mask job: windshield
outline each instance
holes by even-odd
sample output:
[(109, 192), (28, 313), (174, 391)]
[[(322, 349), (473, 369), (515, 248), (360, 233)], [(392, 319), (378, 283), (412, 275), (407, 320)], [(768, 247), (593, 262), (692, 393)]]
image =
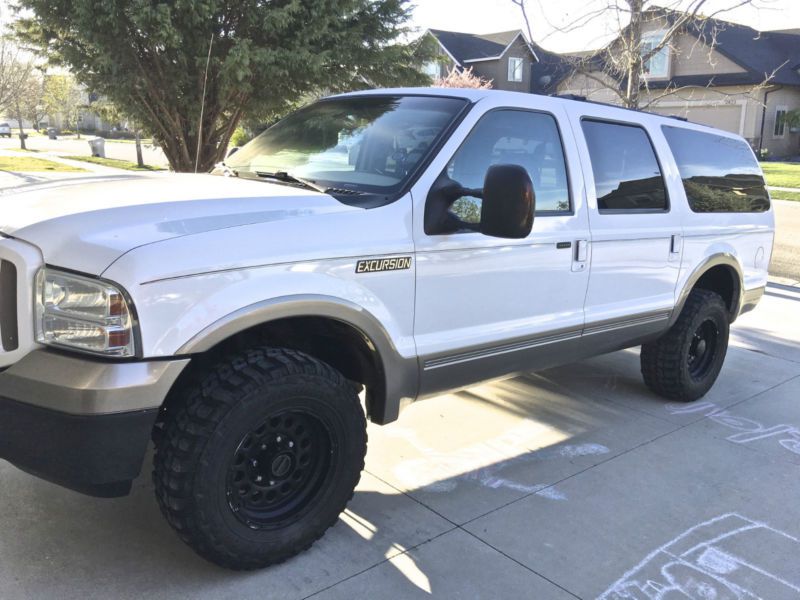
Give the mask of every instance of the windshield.
[(283, 179), (294, 178), (305, 180), (332, 191), (391, 194), (400, 190), (466, 104), (465, 100), (442, 97), (404, 96), (357, 96), (319, 101), (290, 115), (267, 130), (226, 160), (225, 165), (239, 174)]

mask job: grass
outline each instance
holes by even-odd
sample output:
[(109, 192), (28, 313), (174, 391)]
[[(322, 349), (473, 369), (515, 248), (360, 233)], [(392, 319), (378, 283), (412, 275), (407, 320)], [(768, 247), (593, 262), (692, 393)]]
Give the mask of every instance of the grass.
[(81, 161), (105, 166), (134, 171), (161, 171), (166, 168), (157, 166), (147, 165), (140, 167), (134, 162), (123, 160), (90, 156), (62, 156), (62, 158)]
[(761, 166), (766, 177), (767, 183), (770, 186), (795, 188), (800, 189), (800, 163), (762, 162)]
[(772, 199), (797, 201), (800, 202), (800, 192), (788, 192), (776, 190), (770, 190), (770, 196)]
[(4, 171), (23, 172), (42, 172), (49, 171), (72, 172), (85, 172), (85, 169), (65, 164), (28, 156), (19, 157), (13, 156), (0, 156), (0, 170)]

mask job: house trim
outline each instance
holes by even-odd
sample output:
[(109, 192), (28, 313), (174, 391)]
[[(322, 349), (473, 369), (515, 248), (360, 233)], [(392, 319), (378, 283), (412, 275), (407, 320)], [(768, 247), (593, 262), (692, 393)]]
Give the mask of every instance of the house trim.
[(520, 31), (507, 45), (500, 54), (496, 56), (464, 60), (464, 63), (472, 63), (486, 61), (498, 60), (502, 58), (518, 38), (522, 36), (528, 49), (533, 56), (536, 62), (539, 62), (539, 59), (531, 44), (524, 38), (522, 31)]
[[(439, 39), (439, 38), (430, 31), (430, 29), (427, 29), (424, 35), (429, 35), (435, 39), (437, 43), (447, 55), (457, 66), (461, 67), (462, 63), (455, 58)], [(468, 60), (464, 62), (469, 62)]]
[(785, 105), (776, 105), (773, 113), (775, 117), (773, 122), (772, 139), (785, 139), (787, 131), (787, 127), (785, 121), (783, 124), (782, 132), (779, 136), (775, 133), (778, 123), (778, 115), (782, 110), (785, 114), (789, 112), (789, 107)]

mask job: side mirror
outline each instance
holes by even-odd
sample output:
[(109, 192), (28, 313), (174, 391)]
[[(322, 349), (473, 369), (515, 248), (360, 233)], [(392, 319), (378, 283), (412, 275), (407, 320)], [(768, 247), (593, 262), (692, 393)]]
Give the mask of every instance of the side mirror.
[(535, 195), (531, 178), (521, 165), (492, 165), (486, 174), (482, 197), (480, 230), (484, 235), (501, 238), (520, 239), (527, 237), (532, 229), (535, 207)]
[(229, 149), (226, 154), (226, 158), (228, 158), (240, 150), (240, 146), (234, 146)]

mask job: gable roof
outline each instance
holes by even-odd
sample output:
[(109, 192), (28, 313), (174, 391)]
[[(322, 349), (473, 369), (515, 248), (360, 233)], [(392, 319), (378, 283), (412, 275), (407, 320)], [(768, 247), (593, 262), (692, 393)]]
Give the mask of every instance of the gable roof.
[[(686, 24), (686, 32), (701, 40), (714, 40), (714, 49), (740, 66), (745, 71), (738, 73), (712, 73), (673, 77), (668, 80), (649, 80), (648, 87), (657, 89), (672, 86), (687, 86), (758, 85), (775, 72), (769, 83), (781, 85), (800, 86), (800, 31), (794, 30), (761, 32), (747, 26), (711, 18), (698, 18)], [(571, 63), (580, 57), (547, 53), (541, 62), (538, 75), (533, 77), (534, 89), (543, 94), (548, 87), (552, 88), (571, 73)], [(679, 12), (663, 8), (653, 8), (645, 12), (645, 21), (664, 19), (669, 23), (678, 17)], [(598, 69), (602, 68), (603, 56), (598, 54), (591, 59), (597, 62)], [(542, 78), (549, 78), (545, 86)], [(612, 48), (614, 40), (606, 48)]]
[[(433, 29), (427, 31), (434, 37), (453, 60), (461, 67), (466, 63), (499, 59), (516, 39), (521, 36), (525, 39), (521, 30), (516, 30), (485, 34), (473, 34)], [(526, 44), (532, 55), (537, 59), (536, 53), (526, 40)]]
[[(701, 39), (716, 38), (715, 49), (738, 64), (748, 72), (749, 77), (744, 77), (746, 83), (759, 84), (775, 71), (771, 83), (787, 85), (800, 86), (800, 75), (797, 70), (800, 65), (800, 35), (792, 32), (761, 32), (747, 26), (711, 18), (695, 20), (688, 25), (687, 32)], [(666, 13), (668, 19), (675, 16)]]

